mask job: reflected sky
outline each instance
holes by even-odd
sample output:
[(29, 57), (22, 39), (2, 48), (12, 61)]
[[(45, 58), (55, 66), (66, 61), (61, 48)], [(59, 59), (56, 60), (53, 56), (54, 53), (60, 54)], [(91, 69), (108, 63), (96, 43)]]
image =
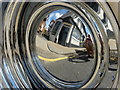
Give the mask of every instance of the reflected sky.
[(61, 9), (56, 11), (55, 11), (49, 14), (48, 20), (46, 22), (46, 27), (48, 30), (49, 25), (52, 20), (56, 20), (57, 19), (69, 11), (65, 9)]
[[(46, 26), (45, 26), (47, 30), (49, 27), (49, 25), (52, 20), (55, 20), (59, 18), (63, 15), (67, 13), (68, 12), (70, 12), (68, 10), (64, 9), (59, 9), (61, 10), (57, 10), (49, 14), (49, 16), (46, 22)], [(86, 31), (89, 35), (90, 34), (90, 30), (89, 29), (87, 25), (86, 27), (86, 23), (85, 25), (84, 23)], [(82, 20), (83, 23), (85, 21), (79, 18), (81, 20)]]

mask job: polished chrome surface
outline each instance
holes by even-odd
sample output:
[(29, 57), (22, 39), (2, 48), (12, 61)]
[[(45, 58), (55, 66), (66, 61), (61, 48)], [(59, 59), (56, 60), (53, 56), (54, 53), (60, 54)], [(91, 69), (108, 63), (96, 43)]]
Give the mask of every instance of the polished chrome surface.
[(119, 62), (120, 57), (119, 34), (120, 34), (118, 24), (108, 6), (106, 2), (53, 2), (50, 1), (46, 2), (11, 2), (8, 4), (4, 14), (3, 23), (4, 30), (3, 31), (3, 37), (2, 60), (2, 67), (1, 74), (3, 82), (2, 83), (2, 87), (21, 88), (44, 88), (69, 89), (92, 88), (116, 88), (119, 76), (119, 66), (120, 60)]

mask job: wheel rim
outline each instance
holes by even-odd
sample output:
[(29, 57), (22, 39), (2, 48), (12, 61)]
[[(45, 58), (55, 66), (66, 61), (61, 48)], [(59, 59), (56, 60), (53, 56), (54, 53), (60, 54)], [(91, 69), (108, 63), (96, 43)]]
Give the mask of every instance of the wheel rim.
[[(110, 76), (107, 76), (109, 72), (107, 69), (114, 67), (116, 71), (110, 71), (112, 72), (113, 82), (111, 79), (111, 84), (107, 86), (112, 88), (113, 83), (116, 82), (115, 77), (118, 73), (118, 68), (119, 62), (117, 60), (117, 64), (113, 65), (110, 65), (109, 56), (111, 55), (112, 48), (109, 43), (110, 41), (109, 34), (105, 32), (109, 29), (110, 26), (111, 31), (114, 32), (114, 39), (116, 43), (117, 53), (119, 53), (119, 49), (118, 42), (119, 44), (118, 37), (118, 33), (119, 35), (117, 23), (113, 26), (112, 27), (113, 24), (110, 17), (108, 12), (103, 13), (101, 13), (106, 15), (105, 19), (108, 19), (104, 21), (102, 21), (102, 16), (96, 12), (95, 12), (94, 8), (87, 3), (79, 3), (51, 2), (38, 4), (40, 5), (32, 14), (27, 12), (27, 13), (23, 14), (25, 15), (30, 15), (29, 19), (26, 19), (29, 21), (25, 21), (24, 16), (22, 20), (20, 16), (21, 16), (23, 11), (24, 13), (23, 8), (29, 4), (23, 3), (19, 3), (15, 2), (16, 3), (10, 3), (7, 10), (6, 11), (6, 15), (4, 21), (4, 50), (5, 52), (3, 61), (4, 65), (3, 72), (5, 78), (5, 74), (7, 76), (6, 80), (9, 80), (10, 76), (9, 78), (9, 73), (11, 77), (14, 77), (9, 81), (11, 82), (7, 81), (10, 86), (17, 87), (21, 87), (19, 86), (26, 87), (31, 87), (29, 80), (37, 87), (58, 88), (82, 88), (95, 87), (99, 87), (107, 81), (104, 79)], [(35, 39), (36, 35), (36, 31), (33, 31), (33, 25), (31, 24), (35, 23), (36, 18), (37, 19), (42, 20), (47, 13), (43, 12), (47, 9), (52, 6), (53, 10), (49, 11), (49, 13), (58, 9), (63, 8), (67, 9), (72, 11), (82, 18), (88, 25), (91, 29), (92, 37), (94, 41), (95, 49), (94, 59), (95, 59), (93, 71), (88, 78), (82, 82), (77, 82), (73, 83), (62, 81), (49, 73), (42, 64), (44, 63), (40, 63), (36, 53), (36, 49), (35, 42), (37, 42)], [(102, 62), (101, 57), (101, 55), (100, 57), (101, 51), (99, 37), (97, 34), (98, 32), (101, 34), (103, 42), (104, 52), (103, 56), (104, 58)], [(104, 12), (104, 11), (100, 6), (106, 7), (108, 11), (107, 4), (101, 3), (95, 3), (96, 7), (98, 4), (99, 9)], [(15, 30), (16, 35), (15, 36), (11, 28), (14, 26), (14, 22), (15, 24)], [(26, 73), (26, 74), (29, 79), (30, 80), (26, 79), (24, 74), (22, 73)], [(14, 15), (15, 16), (17, 16), (16, 19), (16, 23), (13, 21), (15, 21)], [(17, 15), (17, 9), (19, 10), (18, 12), (18, 17)], [(119, 60), (119, 56), (115, 57)], [(41, 13), (42, 17), (38, 15)], [(23, 26), (25, 22), (27, 25)], [(7, 19), (10, 22), (6, 22)], [(16, 37), (16, 40), (12, 39)], [(22, 82), (19, 85), (18, 82)], [(33, 5), (34, 8), (34, 4), (30, 4)], [(12, 68), (14, 68), (13, 72)], [(22, 79), (21, 77), (20, 75), (22, 75)], [(12, 81), (12, 85), (10, 84)], [(42, 18), (37, 18), (40, 17)], [(36, 24), (37, 25), (38, 21)], [(20, 72), (19, 74), (17, 73)]]

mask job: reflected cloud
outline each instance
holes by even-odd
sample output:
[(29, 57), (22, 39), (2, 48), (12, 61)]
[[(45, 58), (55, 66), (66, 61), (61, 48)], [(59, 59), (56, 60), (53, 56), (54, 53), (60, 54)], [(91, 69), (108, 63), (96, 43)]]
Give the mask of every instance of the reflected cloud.
[(55, 11), (49, 14), (48, 20), (46, 22), (46, 27), (48, 30), (50, 22), (53, 20), (55, 20), (59, 18), (64, 14), (68, 12), (69, 11), (65, 9), (62, 9)]

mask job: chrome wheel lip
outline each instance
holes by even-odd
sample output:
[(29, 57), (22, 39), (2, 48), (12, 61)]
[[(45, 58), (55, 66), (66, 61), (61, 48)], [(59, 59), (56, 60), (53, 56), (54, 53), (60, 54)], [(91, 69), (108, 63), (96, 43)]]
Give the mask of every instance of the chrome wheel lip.
[[(26, 44), (25, 44), (27, 48), (26, 50), (27, 50), (27, 54), (29, 57), (31, 57), (31, 54), (30, 53), (28, 53), (29, 50), (29, 43), (27, 41), (28, 41), (28, 37), (29, 35), (28, 35), (28, 32), (26, 36)], [(45, 82), (43, 79), (43, 82), (45, 83), (44, 85), (46, 85), (47, 87), (50, 86), (51, 88), (52, 86)], [(116, 30), (115, 33), (116, 33), (116, 38), (119, 37), (119, 33), (117, 33), (117, 29), (113, 29)], [(28, 59), (31, 60), (30, 63), (32, 65), (32, 67), (34, 67), (33, 63), (32, 63), (32, 58)], [(119, 53), (120, 53), (120, 47), (119, 47), (119, 43), (118, 43)], [(5, 33), (7, 38), (7, 36), (10, 36), (9, 35)], [(117, 38), (118, 42), (120, 41)], [(6, 42), (3, 43), (6, 44)], [(4, 47), (4, 49), (7, 47)], [(118, 60), (120, 59), (120, 56)], [(116, 25), (114, 27), (115, 28)], [(120, 65), (120, 64), (117, 64)], [(41, 78), (41, 77), (38, 77)], [(34, 69), (32, 68), (32, 69)], [(118, 70), (119, 71), (119, 69)], [(116, 79), (117, 80), (117, 78)], [(109, 15), (109, 14), (108, 14)], [(28, 36), (27, 35), (28, 35)], [(107, 49), (108, 50), (108, 49)], [(7, 50), (6, 51), (7, 51)], [(106, 56), (107, 57), (107, 56)], [(120, 63), (120, 62), (119, 62)], [(118, 67), (119, 68), (119, 67)], [(36, 71), (36, 70), (35, 70)], [(37, 72), (36, 72), (37, 73)], [(118, 74), (117, 74), (118, 75)], [(113, 85), (114, 86), (114, 85)], [(83, 87), (84, 88), (84, 87)]]
[[(115, 80), (112, 86), (110, 87), (113, 88), (118, 88), (119, 85), (116, 83), (119, 83), (120, 79), (119, 81), (120, 75), (120, 54), (119, 56), (120, 50), (120, 38), (119, 40), (120, 36), (120, 31), (119, 33), (120, 29), (120, 26), (118, 22), (117, 21), (117, 20), (113, 14), (113, 12), (111, 12), (111, 9), (107, 9), (111, 7), (107, 5), (109, 4), (105, 5), (104, 3), (100, 3), (102, 7), (103, 6), (106, 8), (102, 8), (106, 11), (108, 11), (106, 13), (110, 20), (113, 28), (114, 29), (113, 33), (114, 32), (116, 39), (117, 43), (115, 44), (117, 44), (118, 56), (118, 64), (116, 76)], [(114, 20), (113, 18), (114, 16)], [(118, 32), (117, 33), (117, 31), (118, 31)]]

